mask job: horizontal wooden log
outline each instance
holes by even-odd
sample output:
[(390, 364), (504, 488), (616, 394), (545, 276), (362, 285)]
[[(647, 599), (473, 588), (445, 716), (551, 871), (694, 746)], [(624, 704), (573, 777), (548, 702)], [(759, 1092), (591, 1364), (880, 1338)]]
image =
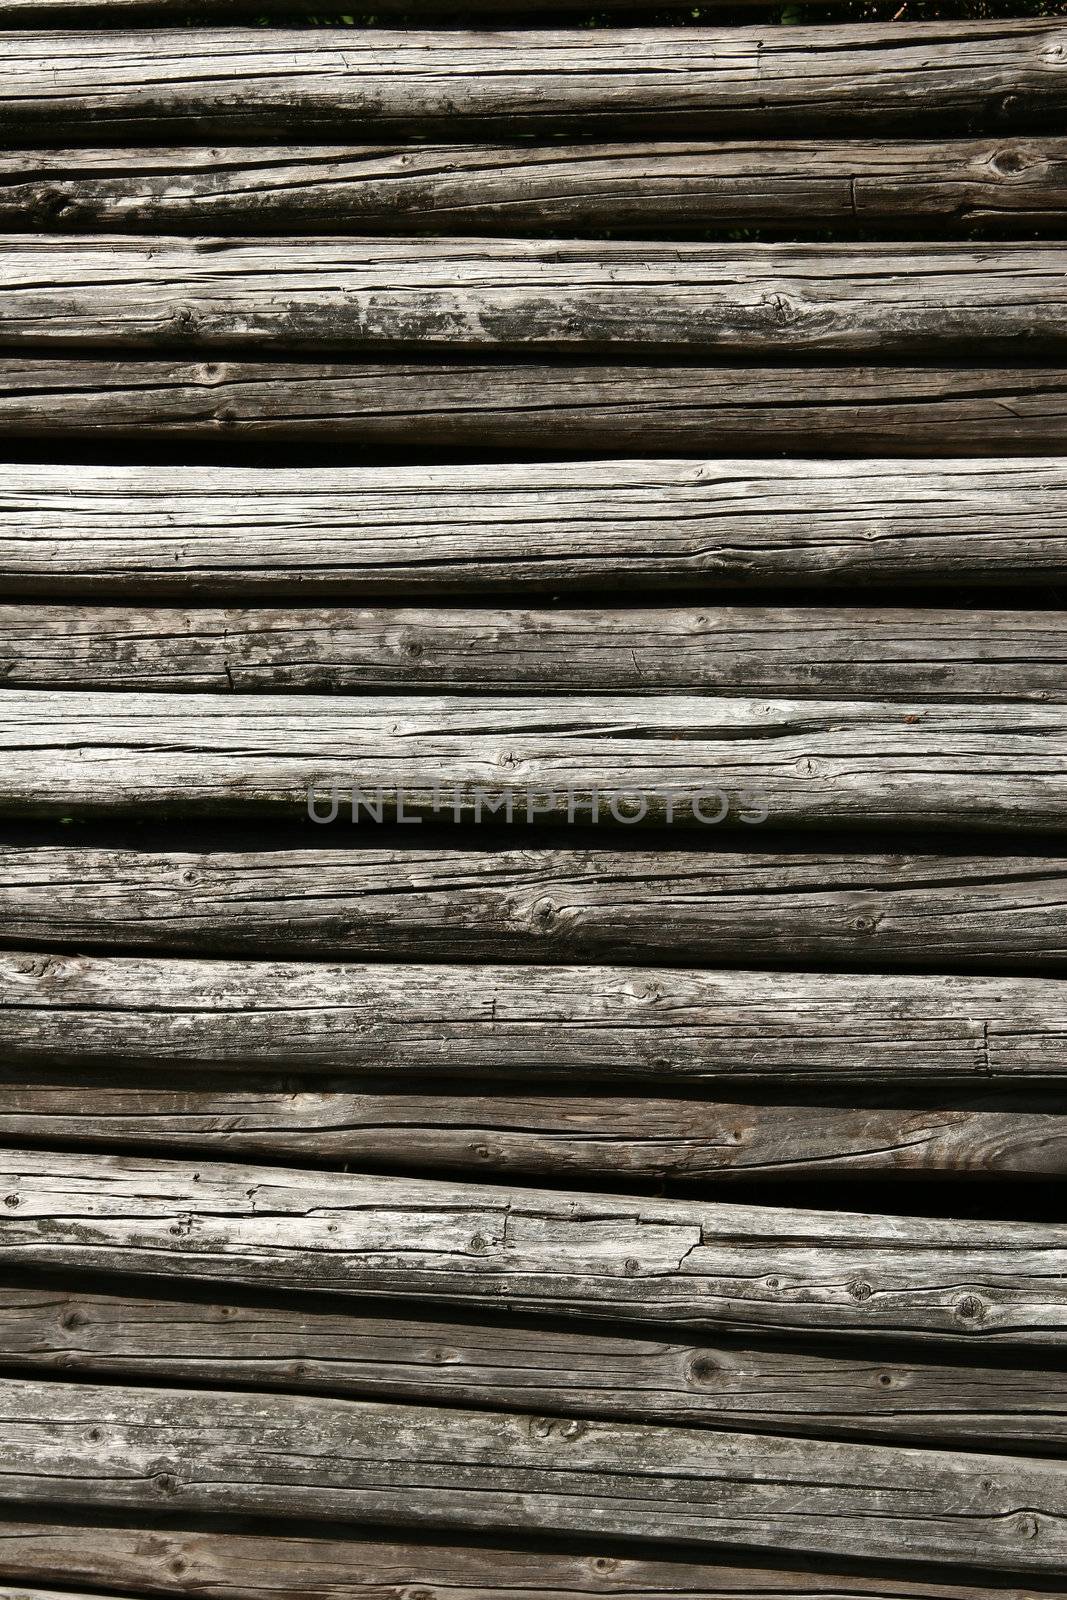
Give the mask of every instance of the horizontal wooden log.
[[(0, 429), (13, 438), (148, 441), (290, 442), (396, 448), (584, 452), (588, 451), (766, 453), (825, 452), (868, 455), (1054, 454), (1067, 452), (1067, 372), (1062, 368), (871, 367), (819, 368), (612, 366), (565, 363), (335, 364), (144, 362), (24, 359), (0, 358)], [(911, 514), (924, 515), (920, 496)]]
[(689, 689), (733, 694), (817, 694), (855, 698), (1054, 702), (1067, 700), (1067, 618), (1055, 611), (1022, 612), (913, 609), (602, 608), (583, 610), (392, 609), (200, 610), (0, 604), (0, 674), (6, 687), (210, 691), (525, 690), (548, 692)]
[(269, 696), (247, 697), (10, 689), (0, 697), (0, 810), (16, 815), (149, 812), (312, 814), (321, 824), (349, 816), (496, 818), (699, 826), (775, 824), (995, 828), (1022, 833), (1063, 831), (1067, 822), (1067, 713), (1060, 705), (998, 704), (751, 699), (674, 694), (533, 696)]
[(1066, 973), (1067, 965), (1067, 862), (1056, 856), (847, 853), (843, 852), (460, 848), (413, 845), (389, 833), (349, 848), (135, 850), (110, 847), (0, 844), (0, 921), (6, 940), (26, 946), (152, 950), (164, 953), (251, 955), (373, 956), (476, 961), (642, 960), (811, 964)]
[(17, 1506), (47, 1498), (52, 1504), (157, 1511), (162, 1500), (171, 1510), (390, 1524), (434, 1530), (627, 1536), (715, 1551), (725, 1545), (851, 1556), (861, 1535), (867, 1557), (975, 1565), (1007, 1572), (1058, 1575), (1067, 1556), (1067, 1465), (1057, 1461), (629, 1424), (451, 1410), (291, 1395), (188, 1391), (4, 1380), (0, 1392), (6, 1444), (0, 1463), (0, 1498)]
[(121, 1066), (151, 1062), (157, 1074), (167, 1064), (259, 1072), (418, 1076), (616, 1080), (749, 1078), (834, 1083), (843, 1081), (953, 1083), (969, 1080), (1059, 1079), (1067, 1068), (1063, 1047), (1067, 991), (1049, 979), (572, 967), (356, 965), (45, 955), (0, 951), (0, 1047), (7, 1065)]
[(1054, 1113), (998, 1109), (995, 1102), (937, 1108), (779, 1104), (761, 1105), (625, 1096), (524, 1093), (385, 1093), (336, 1082), (296, 1088), (292, 1078), (246, 1084), (178, 1080), (164, 1072), (165, 1086), (145, 1088), (126, 1082), (102, 1084), (43, 1070), (0, 1077), (0, 1140), (13, 1144), (145, 1150), (161, 1153), (342, 1162), (370, 1168), (515, 1174), (532, 1178), (698, 1180), (939, 1176), (1067, 1176), (1067, 1107), (1057, 1100)]
[(724, 1331), (936, 1340), (1017, 1347), (1062, 1346), (1067, 1336), (1067, 1226), (1045, 1223), (930, 1219), (537, 1189), (207, 1162), (197, 1163), (8, 1149), (0, 1154), (0, 1268), (135, 1274), (149, 1278), (305, 1290), (488, 1311), (500, 1310)]
[[(968, 584), (994, 588), (1067, 583), (1067, 466), (1062, 458), (894, 462), (887, 460), (582, 461), (545, 464), (315, 469), (102, 465), (0, 464), (0, 592), (22, 595), (89, 595), (125, 599), (314, 599), (402, 593), (571, 592), (594, 588), (753, 590), (802, 586), (882, 592), (913, 583), (949, 588), (955, 600)], [(835, 374), (821, 372), (816, 381), (832, 385)]]
[(110, 141), (270, 137), (298, 130), (304, 140), (326, 133), (348, 139), (364, 134), (494, 132), (508, 137), (527, 132), (760, 134), (928, 128), (958, 131), (1060, 127), (1067, 98), (1063, 71), (1065, 32), (1059, 20), (868, 24), (807, 28), (753, 27), (491, 32), (239, 29), (12, 33), (5, 41), (5, 64), (0, 80), (0, 134), (32, 141), (102, 137)]
[(88, 1594), (76, 1594), (69, 1590), (60, 1591), (21, 1586), (16, 1588), (5, 1585), (0, 1588), (0, 1600), (92, 1600)]
[[(184, 24), (191, 16), (200, 21), (215, 18), (226, 24), (253, 19), (262, 14), (253, 0), (0, 0), (0, 22), (9, 27), (69, 26), (73, 21), (100, 27), (163, 21)], [(529, 12), (541, 13), (580, 10), (579, 0), (538, 0), (522, 7), (514, 0), (387, 0), (377, 8), (381, 13), (434, 18), (456, 13), (492, 16), (498, 23), (523, 22)], [(706, 0), (701, 10), (767, 8), (768, 0)], [(315, 26), (316, 0), (286, 0), (284, 15), (289, 19), (311, 12), (310, 21)], [(640, 9), (635, 0), (604, 0), (601, 11), (610, 12)]]
[(463, 234), (596, 228), (636, 230), (784, 223), (796, 227), (884, 224), (1067, 231), (1067, 139), (1001, 139), (915, 143), (877, 141), (659, 142), (646, 144), (329, 146), (36, 150), (0, 156), (0, 227), (21, 228), (260, 233), (435, 232)]
[(1015, 1582), (1008, 1597), (1000, 1585), (990, 1588), (963, 1578), (880, 1576), (857, 1572), (799, 1570), (702, 1562), (691, 1554), (685, 1561), (619, 1554), (619, 1547), (585, 1544), (580, 1550), (526, 1549), (454, 1542), (405, 1544), (282, 1532), (262, 1526), (252, 1533), (188, 1530), (157, 1521), (135, 1527), (73, 1522), (56, 1514), (48, 1521), (29, 1520), (9, 1511), (0, 1522), (0, 1572), (10, 1580), (81, 1582), (155, 1595), (195, 1595), (207, 1600), (337, 1600), (339, 1593), (356, 1600), (389, 1600), (396, 1594), (425, 1589), (445, 1595), (457, 1591), (473, 1600), (539, 1600), (752, 1600), (783, 1600), (783, 1596), (825, 1600), (1047, 1600), (1047, 1592)]
[[(0, 1322), (7, 1371), (207, 1387), (252, 1386), (360, 1397), (766, 1432), (838, 1436), (945, 1446), (955, 1443), (1018, 1451), (1061, 1449), (1067, 1440), (1067, 1374), (1030, 1367), (966, 1365), (758, 1348), (666, 1337), (639, 1337), (554, 1327), (313, 1311), (300, 1306), (91, 1293), (34, 1287), (1, 1287)], [(0, 1574), (10, 1570), (5, 1531), (0, 1522)]]
[(363, 350), (648, 351), (753, 355), (980, 351), (984, 359), (1027, 352), (1044, 358), (1067, 351), (1067, 247), (1014, 243), (976, 248), (947, 244), (812, 245), (510, 240), (310, 239), (296, 253), (286, 242), (96, 236), (60, 242), (38, 235), (0, 235), (0, 341), (13, 351), (75, 349), (330, 353), (346, 357)]

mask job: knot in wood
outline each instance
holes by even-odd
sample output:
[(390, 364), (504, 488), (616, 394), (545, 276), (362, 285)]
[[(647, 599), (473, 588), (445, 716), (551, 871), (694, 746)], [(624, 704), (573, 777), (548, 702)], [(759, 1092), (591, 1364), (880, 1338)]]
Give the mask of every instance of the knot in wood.
[(702, 1385), (715, 1381), (719, 1376), (721, 1369), (718, 1363), (708, 1355), (703, 1354), (696, 1357), (690, 1364), (688, 1371), (688, 1375), (691, 1382)]
[(533, 1437), (543, 1440), (553, 1439), (569, 1442), (575, 1441), (583, 1436), (589, 1425), (576, 1419), (551, 1418), (539, 1417), (531, 1420), (531, 1433)]
[(801, 308), (788, 298), (780, 293), (776, 293), (769, 302), (773, 322), (780, 328), (787, 328), (793, 326), (800, 321), (803, 313)]
[(552, 929), (556, 921), (557, 914), (555, 904), (549, 898), (542, 898), (537, 901), (533, 908), (532, 917), (532, 922), (537, 932), (546, 932)]
[(854, 1280), (849, 1286), (849, 1294), (858, 1302), (864, 1302), (871, 1298), (873, 1291), (871, 1284), (863, 1280)]
[(959, 1301), (956, 1307), (956, 1312), (959, 1317), (968, 1320), (976, 1320), (981, 1318), (984, 1313), (985, 1308), (980, 1298), (975, 1295), (971, 1294)]
[(46, 226), (71, 210), (71, 202), (65, 194), (55, 188), (46, 188), (41, 191), (36, 198), (34, 209), (37, 218), (42, 226)]
[(995, 154), (989, 164), (998, 175), (1010, 176), (1025, 170), (1028, 165), (1026, 157), (1016, 149), (1008, 149)]

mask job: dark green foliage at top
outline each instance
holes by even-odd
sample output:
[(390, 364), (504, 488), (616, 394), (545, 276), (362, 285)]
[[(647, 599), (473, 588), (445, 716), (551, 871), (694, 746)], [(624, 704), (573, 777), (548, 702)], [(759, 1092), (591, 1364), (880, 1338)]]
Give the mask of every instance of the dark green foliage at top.
[[(515, 22), (522, 27), (541, 22), (557, 27), (595, 28), (628, 25), (716, 26), (757, 20), (789, 25), (809, 25), (844, 21), (949, 20), (1067, 16), (1067, 0), (848, 0), (844, 3), (769, 3), (764, 7), (718, 5), (636, 7), (632, 10), (538, 14), (535, 0), (524, 6), (517, 0)], [(381, 13), (367, 12), (308, 14), (273, 13), (255, 18), (260, 26), (329, 27), (354, 27), (429, 26), (433, 20), (424, 12), (413, 14), (387, 10)], [(442, 23), (501, 28), (513, 23), (507, 13), (442, 12)]]

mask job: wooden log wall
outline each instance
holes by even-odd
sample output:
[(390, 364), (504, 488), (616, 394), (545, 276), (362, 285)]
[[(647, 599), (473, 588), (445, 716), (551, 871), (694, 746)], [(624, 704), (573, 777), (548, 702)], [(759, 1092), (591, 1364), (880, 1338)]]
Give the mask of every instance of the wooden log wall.
[(398, 0), (371, 17), (179, 0), (0, 0), (0, 1600), (1032, 1600), (1067, 1595), (1067, 23), (1050, 14), (915, 19), (894, 5), (794, 13), (751, 0), (659, 16), (568, 0)]

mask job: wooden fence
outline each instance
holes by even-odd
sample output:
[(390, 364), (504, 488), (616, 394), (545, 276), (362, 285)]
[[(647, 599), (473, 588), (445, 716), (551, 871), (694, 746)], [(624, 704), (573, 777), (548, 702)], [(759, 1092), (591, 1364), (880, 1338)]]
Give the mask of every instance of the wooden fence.
[(695, 18), (549, 0), (528, 17), (501, 3), (460, 19), (414, 0), (381, 17), (261, 16), (228, 0), (0, 0), (0, 1600), (1038, 1600), (1067, 1584), (1067, 626), (1067, 18), (789, 21), (748, 0)]

